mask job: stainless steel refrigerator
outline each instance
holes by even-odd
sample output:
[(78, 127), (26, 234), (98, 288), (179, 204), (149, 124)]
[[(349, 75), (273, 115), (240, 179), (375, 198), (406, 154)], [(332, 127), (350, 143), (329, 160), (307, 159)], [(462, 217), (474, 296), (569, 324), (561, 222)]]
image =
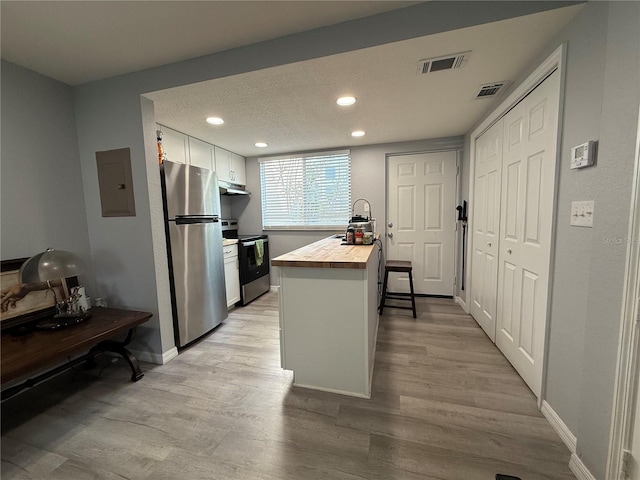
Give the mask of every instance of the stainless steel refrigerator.
[(161, 167), (161, 172), (166, 229), (175, 335), (177, 347), (182, 347), (205, 334), (221, 323), (227, 316), (226, 298), (218, 180), (215, 172), (197, 167), (165, 161)]

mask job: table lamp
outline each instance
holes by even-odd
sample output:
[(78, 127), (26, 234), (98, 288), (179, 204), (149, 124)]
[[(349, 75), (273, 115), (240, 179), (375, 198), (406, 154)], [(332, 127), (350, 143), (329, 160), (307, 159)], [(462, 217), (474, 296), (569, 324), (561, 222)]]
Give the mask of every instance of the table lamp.
[(47, 328), (53, 328), (75, 323), (89, 318), (90, 314), (86, 312), (77, 312), (69, 311), (65, 302), (59, 302), (55, 290), (51, 285), (51, 281), (75, 276), (85, 271), (83, 262), (73, 253), (61, 250), (55, 250), (50, 248), (43, 252), (35, 255), (24, 262), (19, 271), (19, 278), (22, 283), (35, 283), (46, 282), (48, 288), (52, 291), (56, 308), (58, 313), (54, 317), (54, 322), (47, 322)]

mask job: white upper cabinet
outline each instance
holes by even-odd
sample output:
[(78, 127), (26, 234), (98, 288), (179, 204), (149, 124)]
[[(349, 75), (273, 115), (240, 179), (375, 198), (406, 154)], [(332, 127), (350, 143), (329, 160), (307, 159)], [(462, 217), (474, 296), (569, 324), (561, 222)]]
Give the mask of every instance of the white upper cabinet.
[(245, 158), (239, 155), (216, 146), (215, 149), (215, 167), (219, 180), (240, 185), (246, 185), (246, 177)]
[(221, 181), (232, 182), (230, 175), (230, 158), (231, 152), (223, 149), (215, 145), (215, 169), (219, 180)]
[(232, 182), (241, 185), (246, 185), (246, 176), (245, 157), (232, 153), (231, 156), (230, 175), (232, 179)]
[(164, 126), (158, 124), (158, 129), (163, 132), (162, 141), (163, 150), (168, 160), (172, 162), (187, 164), (189, 163), (189, 136)]
[(214, 146), (192, 137), (188, 137), (189, 143), (190, 164), (199, 167), (211, 170), (215, 170), (214, 157)]
[(243, 186), (246, 185), (246, 176), (245, 157), (169, 128), (158, 124), (157, 129), (162, 131), (163, 135), (162, 141), (163, 149), (168, 160), (174, 162), (188, 164), (216, 171), (219, 180)]

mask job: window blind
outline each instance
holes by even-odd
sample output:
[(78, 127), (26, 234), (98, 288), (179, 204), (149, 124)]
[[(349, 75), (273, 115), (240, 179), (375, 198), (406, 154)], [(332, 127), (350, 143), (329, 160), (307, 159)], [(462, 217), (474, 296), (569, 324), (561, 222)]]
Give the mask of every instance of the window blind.
[(263, 229), (343, 229), (349, 221), (351, 196), (350, 163), (350, 152), (345, 150), (328, 152), (292, 155), (284, 157), (259, 159), (260, 165), (262, 209)]

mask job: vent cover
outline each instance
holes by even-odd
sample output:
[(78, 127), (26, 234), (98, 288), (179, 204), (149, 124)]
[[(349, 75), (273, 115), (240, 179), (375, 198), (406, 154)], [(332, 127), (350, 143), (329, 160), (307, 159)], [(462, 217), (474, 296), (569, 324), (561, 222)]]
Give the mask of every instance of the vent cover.
[(419, 60), (417, 70), (418, 74), (426, 74), (438, 71), (456, 69), (461, 68), (467, 61), (471, 52), (470, 51), (438, 57), (427, 59)]
[(481, 86), (475, 98), (478, 99), (488, 98), (496, 96), (502, 89), (506, 84), (508, 82), (495, 82), (497, 83), (486, 84)]

